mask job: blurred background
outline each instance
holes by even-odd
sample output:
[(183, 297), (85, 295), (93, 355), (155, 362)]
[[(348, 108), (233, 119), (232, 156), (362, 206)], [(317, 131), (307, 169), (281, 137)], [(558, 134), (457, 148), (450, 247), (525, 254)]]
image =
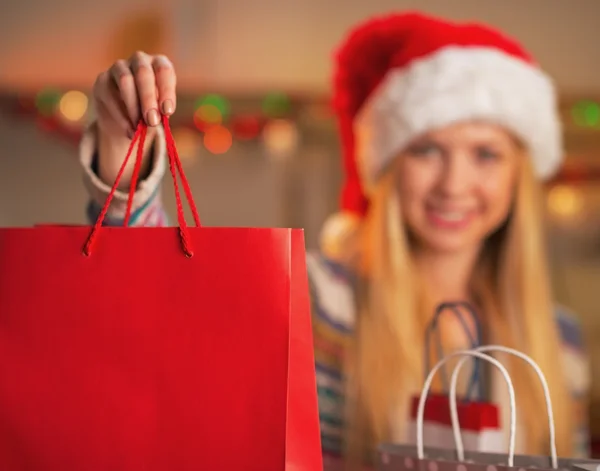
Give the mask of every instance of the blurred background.
[[(569, 306), (582, 317), (592, 358), (594, 385), (590, 415), (596, 437), (600, 437), (600, 341), (599, 297), (600, 271), (600, 61), (598, 54), (599, 0), (458, 1), (440, 0), (251, 0), (105, 0), (101, 2), (74, 0), (7, 0), (0, 19), (0, 226), (27, 226), (39, 222), (84, 223), (85, 195), (77, 162), (77, 144), (82, 126), (91, 119), (87, 97), (96, 75), (118, 58), (125, 58), (137, 50), (168, 55), (178, 69), (179, 103), (172, 127), (205, 224), (236, 226), (288, 226), (305, 228), (308, 246), (315, 249), (322, 221), (337, 207), (337, 194), (341, 180), (337, 138), (328, 105), (332, 51), (351, 24), (375, 13), (415, 8), (452, 18), (484, 21), (497, 26), (520, 39), (559, 84), (568, 158), (561, 174), (544, 189), (555, 290), (559, 301)], [(173, 198), (167, 189), (168, 208), (173, 212)]]

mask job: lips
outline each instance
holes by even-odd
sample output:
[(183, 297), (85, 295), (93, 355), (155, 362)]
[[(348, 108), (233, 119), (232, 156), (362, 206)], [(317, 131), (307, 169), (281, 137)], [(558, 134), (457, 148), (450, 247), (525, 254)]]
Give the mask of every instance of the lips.
[(429, 208), (427, 211), (427, 215), (430, 223), (439, 228), (456, 230), (465, 228), (473, 219), (475, 212), (471, 210), (448, 210), (433, 208)]
[(436, 216), (446, 221), (451, 222), (457, 222), (463, 220), (468, 216), (468, 212), (459, 212), (455, 211), (449, 212), (444, 212), (436, 211)]

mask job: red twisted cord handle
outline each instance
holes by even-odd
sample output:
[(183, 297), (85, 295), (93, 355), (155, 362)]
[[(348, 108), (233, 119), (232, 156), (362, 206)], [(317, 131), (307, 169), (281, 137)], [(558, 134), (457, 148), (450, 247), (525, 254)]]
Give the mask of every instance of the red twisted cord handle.
[[(135, 144), (139, 141), (134, 169), (132, 177), (124, 221), (125, 228), (129, 225), (134, 197), (141, 168), (144, 145), (147, 133), (147, 125), (141, 120), (138, 125), (125, 158), (103, 207), (89, 235), (83, 248), (83, 255), (90, 256), (98, 235), (99, 231), (102, 226), (111, 202), (117, 189), (125, 169), (133, 151)], [(163, 115), (162, 122), (165, 134), (167, 154), (175, 192), (179, 230), (183, 250), (187, 257), (193, 257), (193, 252), (188, 228), (183, 209), (177, 178), (178, 173), (181, 179), (185, 194), (193, 216), (196, 227), (201, 227), (201, 223), (188, 181), (184, 173), (180, 159), (178, 154), (168, 118)]]

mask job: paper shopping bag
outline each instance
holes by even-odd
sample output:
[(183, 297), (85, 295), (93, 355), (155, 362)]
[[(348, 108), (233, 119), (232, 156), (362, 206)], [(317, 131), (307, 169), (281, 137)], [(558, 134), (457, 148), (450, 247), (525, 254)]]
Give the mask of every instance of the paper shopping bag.
[[(74, 470), (99, 471), (229, 470), (244, 471), (322, 470), (322, 465), (303, 231), (287, 229), (250, 229), (186, 227), (178, 190), (179, 228), (129, 228), (107, 227), (45, 227), (0, 230), (0, 469), (13, 471)], [(175, 150), (168, 147), (172, 174), (180, 168)]]
[(447, 449), (425, 448), (424, 452), (425, 456), (420, 459), (415, 446), (385, 444), (380, 447), (377, 466), (377, 471), (531, 471), (571, 470), (576, 471), (596, 471), (600, 465), (600, 460), (590, 460), (558, 458), (554, 462), (552, 456), (514, 455), (512, 465), (508, 465), (507, 453), (465, 452), (463, 461), (458, 461), (455, 452)]
[[(473, 451), (503, 451), (506, 447), (505, 438), (500, 425), (500, 412), (497, 405), (479, 399), (474, 401), (470, 397), (476, 391), (481, 398), (483, 394), (479, 379), (481, 367), (479, 358), (474, 358), (474, 367), (467, 390), (467, 397), (457, 402), (457, 412), (465, 449)], [(455, 445), (454, 435), (451, 422), (449, 391), (450, 387), (446, 373), (445, 368), (440, 368), (446, 394), (428, 394), (422, 421), (425, 446), (453, 449)], [(471, 344), (471, 348), (477, 347), (481, 341), (481, 330), (476, 313), (467, 303), (442, 303), (437, 309), (426, 331), (425, 346), (425, 360), (426, 374), (430, 373), (430, 345), (432, 337), (436, 336), (436, 348), (438, 356), (443, 357), (443, 353), (439, 336), (438, 324), (440, 316), (446, 313), (453, 314), (462, 326)], [(406, 443), (415, 444), (419, 397), (414, 397), (411, 402), (410, 415), (410, 420), (407, 430)], [(476, 329), (476, 337), (472, 335), (466, 321), (463, 317), (461, 311), (466, 309)]]
[[(458, 418), (461, 428), (461, 433), (465, 448), (472, 451), (503, 451), (506, 447), (504, 434), (500, 425), (500, 412), (498, 406), (490, 402), (470, 401), (458, 401), (457, 406)], [(425, 445), (441, 448), (451, 449), (455, 448), (455, 443), (450, 410), (450, 399), (448, 395), (429, 395), (426, 402), (423, 421), (423, 430)], [(408, 429), (407, 441), (410, 445), (415, 443), (419, 398), (415, 397), (411, 405), (411, 419)]]
[[(554, 422), (551, 413), (552, 407), (549, 389), (541, 369), (531, 358), (523, 353), (507, 347), (491, 345), (486, 345), (468, 351), (456, 352), (448, 356), (475, 356), (489, 362), (500, 370), (508, 385), (511, 413), (510, 436), (507, 448), (503, 453), (490, 453), (466, 450), (460, 433), (454, 435), (455, 445), (454, 450), (432, 447), (425, 447), (424, 442), (422, 421), (425, 401), (431, 382), (431, 378), (448, 359), (448, 357), (442, 360), (433, 368), (424, 385), (418, 408), (419, 426), (416, 432), (416, 445), (394, 444), (381, 444), (377, 459), (377, 470), (382, 471), (498, 471), (555, 470), (592, 471), (600, 465), (600, 461), (558, 458), (556, 450)], [(488, 352), (501, 352), (515, 356), (525, 361), (534, 369), (542, 384), (547, 408), (550, 440), (549, 456), (537, 456), (515, 455), (516, 421), (515, 393), (507, 371), (498, 361), (486, 354)], [(455, 392), (451, 386), (451, 403), (453, 430), (461, 428), (462, 424), (458, 424), (455, 403)]]

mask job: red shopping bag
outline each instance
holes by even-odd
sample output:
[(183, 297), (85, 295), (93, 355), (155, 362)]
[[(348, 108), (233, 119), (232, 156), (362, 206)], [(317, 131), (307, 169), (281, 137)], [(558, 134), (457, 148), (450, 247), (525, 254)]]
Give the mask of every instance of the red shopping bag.
[[(134, 470), (237, 470), (322, 470), (322, 465), (303, 231), (287, 229), (248, 229), (187, 227), (184, 219), (176, 184), (180, 228), (128, 228), (100, 227), (104, 211), (93, 231), (86, 227), (45, 227), (0, 230), (0, 469), (12, 471), (41, 470), (129, 471)], [(167, 141), (172, 176), (179, 172), (189, 198), (189, 192), (173, 142)], [(136, 135), (145, 138), (145, 128), (140, 126)], [(142, 158), (138, 153), (135, 176)], [(166, 135), (171, 136), (165, 119)]]

